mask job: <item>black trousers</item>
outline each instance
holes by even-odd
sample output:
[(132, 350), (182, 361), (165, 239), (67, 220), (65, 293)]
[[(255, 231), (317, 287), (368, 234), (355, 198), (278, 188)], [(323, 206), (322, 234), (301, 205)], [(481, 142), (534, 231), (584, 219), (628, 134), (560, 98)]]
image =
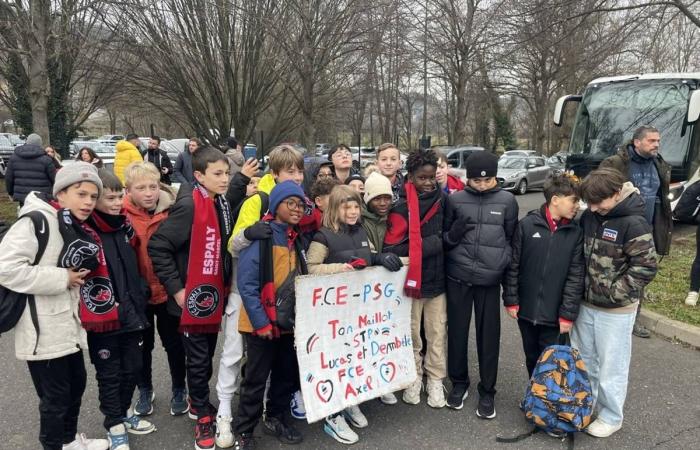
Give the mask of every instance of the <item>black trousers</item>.
[(269, 375), (270, 383), (265, 410), (267, 416), (282, 419), (289, 408), (291, 397), (298, 386), (299, 378), (298, 364), (294, 347), (294, 338), (292, 334), (285, 334), (276, 339), (268, 340), (249, 334), (244, 334), (247, 347), (247, 353), (246, 374), (241, 386), (237, 421), (235, 427), (235, 433), (252, 433), (263, 412), (263, 405), (266, 382)]
[(111, 334), (88, 332), (88, 340), (90, 359), (95, 368), (99, 395), (100, 410), (105, 416), (103, 424), (108, 431), (111, 427), (122, 423), (130, 406), (136, 384), (136, 379), (141, 370), (143, 337), (141, 331)]
[(146, 311), (147, 319), (150, 325), (143, 333), (143, 363), (137, 382), (139, 389), (153, 389), (152, 376), (152, 354), (155, 344), (155, 335), (156, 327), (161, 341), (166, 352), (170, 371), (172, 389), (182, 389), (186, 388), (185, 379), (186, 374), (185, 361), (185, 355), (182, 338), (178, 330), (179, 318), (167, 312), (167, 302), (156, 305), (148, 305)]
[[(44, 450), (61, 450), (63, 445), (75, 440), (82, 396), (86, 385), (86, 373), (82, 351), (69, 355), (49, 360), (35, 361), (27, 361), (32, 380), (39, 398), (40, 425), (39, 440)], [(5, 414), (13, 414), (10, 410)]]
[(700, 225), (697, 226), (696, 233), (696, 254), (691, 267), (690, 278), (690, 290), (696, 292), (700, 291)]
[(453, 384), (469, 387), (470, 383), (468, 372), (468, 342), (472, 308), (474, 309), (477, 351), (479, 366), (480, 381), (478, 385), (479, 396), (492, 396), (496, 394), (495, 386), (497, 378), (500, 341), (500, 286), (469, 286), (448, 278), (447, 285), (448, 349), (448, 374)]
[(555, 327), (541, 324), (535, 325), (531, 322), (522, 319), (518, 319), (518, 325), (520, 329), (526, 361), (526, 365), (529, 376), (531, 377), (535, 366), (539, 357), (544, 349), (549, 346), (557, 344), (559, 336), (559, 327)]
[(209, 397), (210, 393), (209, 384), (213, 371), (213, 366), (212, 362), (216, 348), (218, 333), (183, 333), (182, 339), (186, 356), (186, 367), (187, 381), (191, 405), (197, 411), (198, 417), (202, 417), (212, 414), (209, 408)]

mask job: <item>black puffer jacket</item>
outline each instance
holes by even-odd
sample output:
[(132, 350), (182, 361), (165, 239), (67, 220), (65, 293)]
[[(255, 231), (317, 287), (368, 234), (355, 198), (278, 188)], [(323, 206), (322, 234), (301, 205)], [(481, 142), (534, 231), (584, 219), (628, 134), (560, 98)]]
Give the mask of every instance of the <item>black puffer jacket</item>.
[(23, 203), (27, 195), (33, 191), (38, 191), (46, 194), (51, 195), (56, 173), (56, 168), (51, 157), (49, 157), (41, 146), (32, 144), (26, 144), (15, 148), (13, 155), (10, 158), (6, 174), (6, 186), (8, 194), (16, 201)]
[[(494, 286), (502, 281), (503, 274), (512, 259), (511, 241), (518, 219), (518, 204), (513, 194), (502, 190), (498, 187), (482, 192), (473, 189), (467, 185), (463, 191), (457, 192), (448, 197), (446, 213), (444, 240), (446, 247), (451, 249), (447, 252), (446, 271), (447, 277), (460, 283), (478, 286)], [(450, 242), (449, 231), (452, 225), (459, 217), (465, 217), (474, 228), (470, 230), (457, 242)]]
[[(420, 215), (420, 220), (423, 221), (429, 211), (437, 204), (435, 212), (421, 227), (422, 247), (421, 294), (425, 298), (433, 298), (445, 292), (445, 279), (443, 241), (443, 227), (445, 208), (448, 195), (440, 189), (435, 190), (418, 196)], [(387, 231), (384, 242), (384, 251), (394, 253), (399, 256), (405, 257), (409, 256), (409, 235), (408, 210), (405, 189), (401, 189), (399, 200), (392, 208), (387, 219)]]
[(554, 232), (550, 231), (545, 210), (546, 204), (539, 209), (532, 211), (519, 222), (512, 240), (513, 257), (507, 272), (503, 295), (505, 306), (519, 306), (518, 317), (533, 323), (556, 326), (560, 318), (575, 322), (583, 295), (585, 267), (583, 252), (583, 232), (577, 223), (560, 224)]
[[(167, 291), (168, 295), (167, 309), (170, 314), (180, 317), (182, 312), (173, 297), (176, 293), (185, 288), (186, 283), (192, 227), (194, 214), (193, 187), (188, 183), (184, 183), (180, 186), (175, 204), (171, 208), (168, 218), (163, 222), (148, 242), (148, 253), (152, 261), (154, 272)], [(229, 260), (223, 262), (222, 267), (231, 267), (231, 256), (226, 247), (230, 236), (222, 236), (222, 255)], [(228, 287), (232, 275), (230, 270), (224, 270), (224, 283)]]
[[(100, 236), (112, 286), (115, 292), (115, 296), (119, 304), (118, 313), (121, 327), (113, 334), (142, 330), (148, 325), (145, 312), (149, 297), (148, 287), (144, 279), (140, 277), (135, 251), (128, 242), (126, 232), (122, 229), (112, 232), (103, 232), (98, 227), (92, 226)], [(97, 210), (94, 214), (100, 214)]]

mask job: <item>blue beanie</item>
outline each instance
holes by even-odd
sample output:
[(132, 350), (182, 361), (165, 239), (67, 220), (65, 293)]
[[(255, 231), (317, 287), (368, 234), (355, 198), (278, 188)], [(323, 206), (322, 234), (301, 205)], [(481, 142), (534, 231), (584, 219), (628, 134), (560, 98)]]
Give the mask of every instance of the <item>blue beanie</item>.
[(275, 216), (278, 207), (281, 202), (290, 197), (297, 197), (304, 201), (305, 199), (304, 191), (302, 190), (301, 186), (293, 181), (289, 180), (275, 185), (275, 186), (270, 193), (269, 213)]

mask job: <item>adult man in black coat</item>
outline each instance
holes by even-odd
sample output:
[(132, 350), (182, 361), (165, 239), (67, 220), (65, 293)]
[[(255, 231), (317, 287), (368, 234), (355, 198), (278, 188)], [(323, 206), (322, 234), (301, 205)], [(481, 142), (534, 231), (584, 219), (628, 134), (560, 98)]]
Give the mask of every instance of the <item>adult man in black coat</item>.
[(56, 168), (51, 158), (46, 153), (42, 145), (42, 138), (37, 134), (32, 133), (28, 136), (24, 145), (15, 148), (14, 153), (10, 158), (5, 178), (7, 193), (22, 206), (26, 197), (30, 192), (37, 191), (51, 195), (56, 173)]
[(161, 141), (160, 136), (152, 136), (149, 140), (148, 148), (146, 152), (143, 156), (145, 161), (153, 163), (159, 171), (161, 184), (162, 183), (169, 185), (171, 184), (171, 180), (170, 176), (173, 172), (173, 166), (166, 152), (159, 148)]

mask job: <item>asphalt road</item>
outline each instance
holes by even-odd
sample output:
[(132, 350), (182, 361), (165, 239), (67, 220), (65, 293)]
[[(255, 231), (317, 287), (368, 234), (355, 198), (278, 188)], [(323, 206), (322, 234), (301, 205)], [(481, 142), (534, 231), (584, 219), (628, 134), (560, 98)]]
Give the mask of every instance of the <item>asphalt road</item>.
[[(362, 406), (371, 424), (359, 433), (361, 440), (352, 448), (363, 449), (393, 449), (416, 448), (447, 449), (539, 449), (566, 448), (564, 444), (543, 435), (536, 435), (517, 444), (496, 444), (496, 435), (513, 435), (530, 429), (518, 407), (527, 382), (519, 333), (515, 322), (502, 315), (502, 337), (498, 391), (496, 399), (497, 417), (491, 421), (480, 420), (475, 415), (477, 396), (475, 385), (478, 376), (473, 340), (470, 348), (471, 374), (474, 383), (464, 407), (461, 411), (430, 409), (425, 402), (415, 406), (403, 404), (388, 407), (374, 400)], [(700, 352), (652, 336), (648, 341), (634, 338), (630, 381), (623, 429), (610, 438), (601, 440), (580, 433), (576, 439), (576, 449), (683, 449), (700, 448)], [(4, 359), (0, 374), (0, 450), (38, 450), (38, 401), (25, 364), (15, 359), (11, 334), (0, 337), (0, 354)], [(185, 416), (174, 418), (168, 415), (169, 385), (166, 360), (161, 347), (155, 351), (154, 376), (156, 393), (155, 414), (150, 417), (159, 429), (151, 435), (130, 437), (131, 449), (193, 449), (193, 422)], [(101, 413), (98, 408), (96, 384), (92, 367), (86, 357), (89, 378), (81, 413), (80, 430), (94, 436), (103, 434)], [(323, 433), (321, 425), (296, 422), (306, 439), (298, 448), (344, 448)], [(522, 215), (540, 205), (543, 200), (541, 191), (518, 197)], [(284, 446), (264, 435), (258, 427), (258, 449), (276, 449)], [(215, 375), (212, 380), (212, 401), (217, 404), (214, 387)]]

